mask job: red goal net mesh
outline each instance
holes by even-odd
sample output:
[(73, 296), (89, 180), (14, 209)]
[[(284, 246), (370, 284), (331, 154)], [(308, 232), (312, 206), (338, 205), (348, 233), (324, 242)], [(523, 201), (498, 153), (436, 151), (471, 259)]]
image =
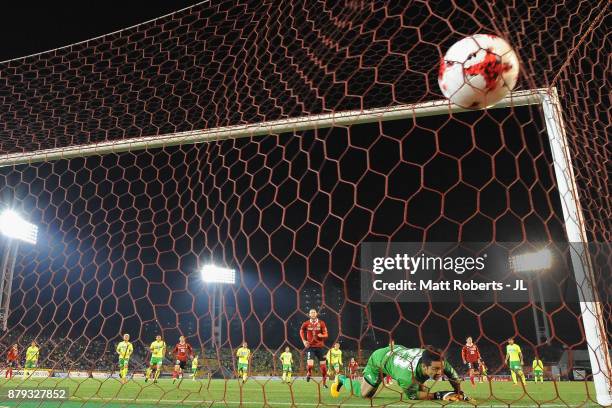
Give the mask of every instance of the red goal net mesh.
[[(93, 375), (97, 382), (73, 391), (73, 397), (84, 404), (118, 400), (137, 403), (234, 404), (277, 406), (335, 403), (322, 391), (319, 378), (307, 385), (279, 389), (280, 352), (288, 345), (294, 354), (294, 377), (304, 374), (305, 362), (298, 331), (309, 309), (315, 308), (329, 327), (328, 347), (338, 340), (345, 353), (345, 365), (352, 356), (363, 366), (372, 351), (394, 341), (411, 348), (430, 343), (446, 350), (452, 363), (464, 375), (459, 350), (467, 335), (474, 337), (493, 378), (506, 380), (505, 341), (515, 336), (529, 368), (534, 355), (544, 359), (547, 379), (591, 378), (585, 334), (577, 301), (506, 303), (369, 303), (359, 296), (360, 248), (364, 242), (468, 242), (534, 244), (568, 239), (543, 112), (537, 105), (319, 128), (192, 144), (9, 165), (0, 168), (1, 205), (18, 210), (39, 227), (39, 243), (18, 247), (6, 333), (2, 333), (0, 353), (18, 343), (21, 361), (31, 339), (41, 344), (39, 367), (54, 371), (39, 383), (73, 387), (67, 376)], [(604, 322), (601, 333), (610, 337), (610, 250), (609, 108), (610, 41), (606, 29), (611, 10), (608, 2), (538, 2), (531, 4), (472, 2), (308, 2), (217, 1), (204, 3), (145, 24), (54, 51), (0, 63), (0, 151), (4, 157), (24, 157), (46, 149), (70, 150), (83, 145), (359, 109), (363, 110), (442, 99), (437, 86), (437, 62), (453, 42), (470, 33), (495, 33), (509, 40), (521, 57), (520, 89), (557, 87), (583, 219), (579, 221), (589, 241), (602, 242), (593, 262)], [(158, 333), (173, 347), (182, 333), (202, 357), (198, 386), (146, 388), (139, 378), (148, 364), (148, 347)], [(593, 387), (587, 380), (568, 389), (551, 385), (535, 396), (520, 387), (510, 395), (494, 386), (483, 394), (488, 403), (568, 406), (595, 402)], [(115, 347), (122, 333), (131, 333), (135, 348), (128, 372), (136, 381), (119, 388)], [(241, 393), (235, 383), (236, 350), (244, 340), (252, 351), (250, 392)], [(203, 284), (198, 270), (207, 261), (238, 271), (235, 285)], [(402, 395), (391, 389), (381, 403), (397, 401)], [(534, 319), (549, 330), (546, 341), (534, 327)]]

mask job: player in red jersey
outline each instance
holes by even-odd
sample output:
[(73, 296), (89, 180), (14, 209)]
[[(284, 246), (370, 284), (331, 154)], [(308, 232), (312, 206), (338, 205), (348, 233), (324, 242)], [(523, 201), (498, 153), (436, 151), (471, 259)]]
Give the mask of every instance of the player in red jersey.
[(350, 362), (348, 366), (349, 372), (349, 377), (352, 381), (353, 380), (357, 378), (357, 372), (359, 368), (359, 366), (357, 362), (356, 362), (354, 358), (351, 358)]
[(327, 371), (324, 348), (325, 346), (324, 342), (328, 337), (328, 332), (325, 323), (317, 318), (318, 312), (314, 309), (309, 310), (309, 320), (303, 323), (300, 329), (300, 336), (306, 350), (305, 350), (307, 358), (307, 381), (310, 381), (314, 364), (314, 357), (316, 357), (319, 362), (322, 377), (323, 387), (327, 388), (326, 382), (327, 378)]
[(462, 349), (461, 354), (463, 362), (468, 368), (468, 372), (471, 384), (475, 386), (474, 373), (478, 370), (481, 359), (480, 353), (478, 348), (473, 342), (472, 337), (466, 337), (466, 343)]
[(173, 384), (180, 375), (181, 379), (183, 376), (183, 371), (186, 367), (188, 358), (193, 358), (194, 353), (192, 348), (190, 344), (186, 342), (184, 336), (180, 336), (178, 345), (176, 343), (173, 353), (175, 357), (175, 364), (173, 374)]
[(13, 377), (13, 368), (17, 368), (18, 352), (18, 345), (14, 344), (9, 350), (7, 354), (7, 369), (5, 374), (5, 378), (9, 378), (9, 379)]

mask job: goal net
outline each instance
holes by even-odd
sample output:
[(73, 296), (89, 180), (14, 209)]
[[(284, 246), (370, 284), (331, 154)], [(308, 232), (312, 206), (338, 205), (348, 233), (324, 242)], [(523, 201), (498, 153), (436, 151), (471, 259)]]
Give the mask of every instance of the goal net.
[[(107, 403), (188, 406), (348, 406), (393, 405), (436, 406), (433, 402), (408, 400), (399, 387), (384, 380), (380, 393), (371, 402), (345, 391), (338, 400), (329, 395), (317, 364), (307, 383), (307, 358), (299, 330), (312, 308), (327, 325), (326, 351), (339, 342), (345, 364), (329, 375), (346, 374), (352, 357), (363, 370), (373, 352), (392, 343), (416, 349), (429, 344), (444, 350), (448, 360), (465, 379), (464, 390), (475, 398), (470, 406), (590, 406), (611, 404), (609, 341), (611, 326), (610, 236), (609, 79), (609, 2), (538, 2), (534, 4), (471, 2), (346, 2), (206, 2), (134, 27), (57, 50), (0, 63), (0, 203), (39, 228), (35, 245), (3, 235), (0, 354), (17, 345), (19, 358), (14, 367), (2, 367), (0, 399), (7, 400), (12, 389), (65, 390), (61, 405), (99, 406)], [(464, 245), (475, 256), (498, 251), (507, 262), (494, 267), (501, 274), (528, 285), (522, 297), (431, 297), (406, 297), (364, 291), (373, 275), (363, 260), (371, 250), (390, 254), (397, 244), (433, 248), (445, 242), (443, 256)], [(515, 92), (492, 109), (465, 112), (444, 101), (437, 86), (437, 62), (452, 43), (472, 33), (493, 33), (508, 39), (521, 58), (521, 74)], [(472, 387), (460, 350), (469, 335), (479, 347), (489, 377)], [(528, 386), (515, 386), (505, 359), (508, 338), (520, 345)], [(183, 335), (199, 358), (193, 373), (190, 360), (175, 383), (173, 347)], [(555, 261), (544, 273), (518, 268), (519, 256), (544, 249), (551, 251)], [(152, 358), (150, 346), (158, 334), (168, 345), (159, 371), (144, 382)], [(116, 347), (127, 332), (134, 347), (124, 380)], [(532, 385), (533, 359), (543, 360), (545, 383)], [(279, 357), (287, 346), (294, 357), (290, 382)], [(248, 368), (240, 371), (238, 350), (245, 341), (250, 349)], [(26, 350), (35, 341), (39, 348), (34, 367), (26, 367)], [(442, 381), (429, 383), (433, 391), (446, 389)]]

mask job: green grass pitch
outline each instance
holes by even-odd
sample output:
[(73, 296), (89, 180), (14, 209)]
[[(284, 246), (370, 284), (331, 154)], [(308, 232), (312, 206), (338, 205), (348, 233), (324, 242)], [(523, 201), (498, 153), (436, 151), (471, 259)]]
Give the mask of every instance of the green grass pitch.
[[(0, 408), (9, 407), (33, 408), (38, 407), (51, 408), (60, 407), (64, 408), (133, 407), (137, 408), (186, 407), (246, 407), (341, 407), (351, 408), (370, 407), (439, 407), (449, 405), (453, 407), (486, 407), (490, 408), (513, 407), (599, 407), (594, 401), (593, 384), (584, 382), (528, 383), (526, 393), (518, 386), (502, 382), (479, 384), (474, 388), (468, 383), (462, 388), (475, 400), (469, 403), (443, 403), (439, 401), (408, 401), (401, 394), (398, 388), (393, 386), (383, 390), (372, 401), (350, 396), (345, 390), (337, 400), (331, 397), (328, 389), (321, 388), (315, 380), (308, 383), (301, 379), (295, 380), (291, 386), (276, 380), (260, 380), (250, 379), (243, 385), (237, 380), (197, 380), (185, 379), (179, 384), (172, 384), (172, 379), (161, 379), (157, 384), (147, 383), (142, 380), (131, 380), (124, 386), (116, 379), (70, 379), (48, 378), (24, 380), (20, 379), (6, 380), (2, 379), (0, 387)], [(29, 388), (44, 388), (65, 387), (69, 389), (70, 399), (61, 402), (43, 401), (11, 401), (6, 398), (7, 390), (14, 387)], [(447, 382), (434, 385), (434, 389), (450, 389)]]

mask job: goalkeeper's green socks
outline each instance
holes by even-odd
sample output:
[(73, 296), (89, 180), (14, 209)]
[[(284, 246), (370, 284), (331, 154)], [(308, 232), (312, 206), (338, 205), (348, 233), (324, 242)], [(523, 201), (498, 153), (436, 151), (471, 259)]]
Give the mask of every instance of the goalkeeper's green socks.
[(339, 375), (338, 378), (338, 391), (342, 386), (346, 387), (347, 391), (350, 393), (352, 392), (354, 395), (361, 396), (361, 382), (358, 380), (352, 380), (343, 375)]

